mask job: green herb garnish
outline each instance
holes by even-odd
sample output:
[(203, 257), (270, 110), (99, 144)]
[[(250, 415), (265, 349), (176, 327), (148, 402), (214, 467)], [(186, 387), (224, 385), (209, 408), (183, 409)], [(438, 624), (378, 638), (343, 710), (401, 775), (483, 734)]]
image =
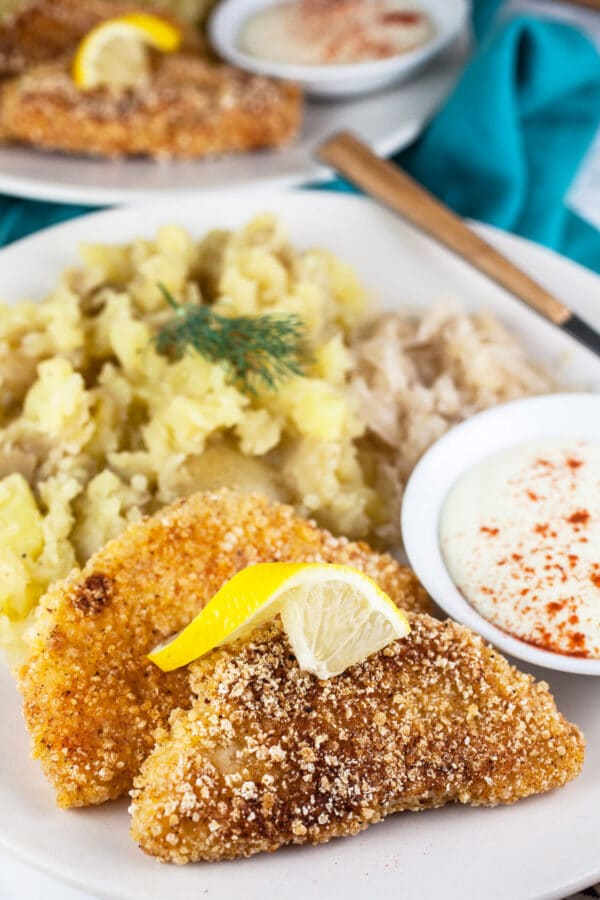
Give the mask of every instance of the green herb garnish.
[(293, 375), (302, 376), (309, 360), (303, 323), (299, 316), (292, 314), (271, 314), (230, 317), (220, 315), (207, 306), (178, 304), (164, 285), (158, 284), (159, 288), (169, 304), (175, 311), (175, 316), (164, 324), (155, 339), (156, 349), (161, 354), (179, 360), (190, 347), (212, 363), (217, 363), (226, 367), (234, 384), (246, 394), (256, 395), (259, 381), (270, 390), (276, 389), (281, 380)]

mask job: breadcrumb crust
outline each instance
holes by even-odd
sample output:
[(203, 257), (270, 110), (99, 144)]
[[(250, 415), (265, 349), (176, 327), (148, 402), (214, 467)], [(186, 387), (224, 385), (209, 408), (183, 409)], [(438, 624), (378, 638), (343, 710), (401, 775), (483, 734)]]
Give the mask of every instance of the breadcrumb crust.
[(95, 804), (124, 795), (154, 743), (154, 729), (165, 726), (173, 708), (189, 709), (193, 699), (187, 669), (164, 674), (145, 657), (155, 645), (185, 626), (227, 579), (245, 566), (266, 561), (336, 562), (352, 565), (374, 578), (399, 606), (414, 610), (428, 609), (429, 601), (412, 573), (387, 556), (373, 552), (367, 545), (337, 538), (296, 514), (292, 508), (255, 495), (241, 495), (225, 490), (214, 493), (201, 493), (176, 502), (153, 517), (134, 525), (91, 558), (82, 571), (75, 570), (66, 580), (50, 589), (41, 602), (34, 651), (20, 672), (25, 718), (33, 739), (33, 751), (55, 789), (58, 804), (65, 807)]
[(182, 50), (171, 54), (151, 53), (152, 66), (146, 83), (127, 90), (103, 88), (83, 92), (75, 86), (71, 76), (72, 58), (80, 39), (99, 22), (141, 8), (136, 3), (117, 0), (44, 0), (12, 16), (0, 28), (0, 79), (5, 78), (0, 93), (0, 140), (21, 142), (42, 148), (80, 154), (114, 157), (133, 155), (183, 159), (285, 145), (297, 135), (302, 117), (302, 96), (298, 87), (217, 63), (194, 29), (166, 15), (182, 30)]
[(3, 139), (27, 143), (43, 148), (90, 155), (116, 157), (128, 155), (145, 155), (157, 158), (190, 158), (285, 145), (296, 136), (301, 122), (302, 100), (296, 85), (279, 82), (207, 61), (191, 54), (177, 53), (156, 57), (149, 85), (125, 91), (100, 88), (84, 93), (76, 88), (70, 76), (68, 60), (48, 63), (34, 68), (5, 85), (0, 96), (0, 120)]
[(352, 835), (395, 811), (436, 807), (451, 802), (491, 806), (508, 803), (564, 785), (580, 773), (585, 747), (582, 734), (559, 714), (547, 685), (519, 672), (475, 634), (449, 620), (443, 623), (424, 615), (410, 615), (412, 634), (327, 682), (299, 670), (279, 622), (270, 623), (246, 641), (218, 651), (191, 666), (191, 687), (196, 696), (191, 710), (173, 712), (170, 731), (164, 729), (135, 782), (132, 798), (132, 836), (145, 852), (180, 865), (191, 861), (231, 859), (292, 844), (323, 843), (333, 837)]
[[(0, 22), (0, 79), (20, 74), (36, 64), (50, 61), (73, 51), (79, 42), (91, 29), (104, 20), (139, 11), (144, 8), (134, 0), (46, 0), (21, 4)], [(185, 49), (203, 50), (204, 43), (196, 29), (160, 11), (160, 15), (178, 26), (182, 33), (182, 44)]]

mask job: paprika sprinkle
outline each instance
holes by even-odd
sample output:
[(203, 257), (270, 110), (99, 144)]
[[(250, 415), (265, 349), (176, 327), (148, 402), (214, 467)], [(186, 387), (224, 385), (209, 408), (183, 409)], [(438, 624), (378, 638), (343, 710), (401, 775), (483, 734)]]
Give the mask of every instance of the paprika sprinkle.
[(459, 478), (447, 496), (440, 521), (441, 547), (449, 573), (467, 600), (488, 620), (511, 635), (548, 651), (600, 660), (600, 444), (570, 439), (544, 439), (508, 448), (482, 461)]
[(240, 49), (256, 57), (292, 64), (313, 65), (345, 65), (389, 58), (412, 50), (428, 42), (435, 33), (435, 26), (429, 15), (406, 0), (293, 0), (289, 2), (269, 4), (255, 12), (246, 22), (239, 39)]

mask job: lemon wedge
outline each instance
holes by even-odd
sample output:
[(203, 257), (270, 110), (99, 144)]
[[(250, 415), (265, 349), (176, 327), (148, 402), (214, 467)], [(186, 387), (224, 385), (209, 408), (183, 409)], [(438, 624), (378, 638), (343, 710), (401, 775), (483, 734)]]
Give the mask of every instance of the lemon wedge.
[(283, 626), (300, 667), (323, 679), (337, 675), (399, 638), (405, 637), (411, 631), (407, 618), (373, 580), (351, 567), (332, 564), (265, 563), (251, 566), (239, 572), (225, 584), (188, 626), (170, 640), (154, 649), (148, 657), (165, 672), (184, 666), (215, 648), (235, 640), (280, 614)]
[(78, 46), (73, 63), (72, 76), (77, 87), (84, 90), (102, 86), (132, 86), (143, 82), (148, 72), (147, 48), (151, 47), (165, 53), (177, 50), (181, 43), (181, 33), (174, 25), (157, 16), (143, 13), (132, 13), (123, 16), (103, 21), (86, 35)]

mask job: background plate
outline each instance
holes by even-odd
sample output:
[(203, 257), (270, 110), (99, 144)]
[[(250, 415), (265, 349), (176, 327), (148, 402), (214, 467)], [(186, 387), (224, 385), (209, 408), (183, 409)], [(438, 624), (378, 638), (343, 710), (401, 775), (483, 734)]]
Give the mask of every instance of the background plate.
[[(243, 861), (177, 868), (161, 865), (141, 853), (129, 837), (125, 801), (85, 810), (59, 811), (37, 764), (27, 760), (28, 740), (20, 715), (18, 694), (7, 671), (0, 674), (0, 846), (25, 861), (97, 895), (117, 900), (198, 900), (205, 897), (215, 900), (263, 900), (268, 890), (289, 900), (350, 900), (412, 898), (423, 900), (555, 900), (600, 878), (597, 825), (600, 802), (600, 696), (597, 679), (539, 671), (534, 674), (549, 680), (561, 711), (583, 728), (589, 744), (583, 776), (561, 791), (495, 809), (454, 806), (428, 812), (399, 814), (357, 836), (314, 848), (291, 848)], [(561, 365), (566, 379), (587, 387), (600, 388), (600, 361), (475, 272), (383, 210), (361, 198), (317, 192), (207, 194), (200, 204), (193, 198), (147, 207), (106, 212), (74, 221), (29, 238), (0, 252), (1, 291), (8, 300), (43, 297), (64, 265), (74, 262), (76, 244), (82, 240), (120, 242), (138, 235), (151, 236), (160, 224), (178, 221), (199, 236), (210, 227), (240, 225), (257, 212), (272, 210), (288, 224), (292, 238), (299, 246), (324, 245), (352, 262), (370, 289), (375, 301), (387, 308), (422, 307), (440, 296), (454, 296), (471, 308), (489, 307), (520, 334), (534, 356)], [(481, 228), (493, 243), (600, 328), (600, 279), (551, 252), (493, 230)]]
[(340, 128), (352, 129), (380, 154), (387, 155), (405, 147), (414, 140), (450, 91), (466, 59), (468, 40), (466, 31), (457, 41), (412, 80), (376, 94), (344, 102), (308, 101), (300, 139), (287, 149), (243, 154), (221, 159), (184, 162), (155, 162), (143, 159), (103, 160), (49, 153), (23, 147), (0, 146), (0, 192), (18, 196), (59, 202), (92, 205), (130, 204), (161, 199), (168, 193), (188, 196), (191, 192), (238, 188), (257, 184), (288, 185), (327, 180), (332, 174), (313, 160), (314, 149), (327, 137)]

